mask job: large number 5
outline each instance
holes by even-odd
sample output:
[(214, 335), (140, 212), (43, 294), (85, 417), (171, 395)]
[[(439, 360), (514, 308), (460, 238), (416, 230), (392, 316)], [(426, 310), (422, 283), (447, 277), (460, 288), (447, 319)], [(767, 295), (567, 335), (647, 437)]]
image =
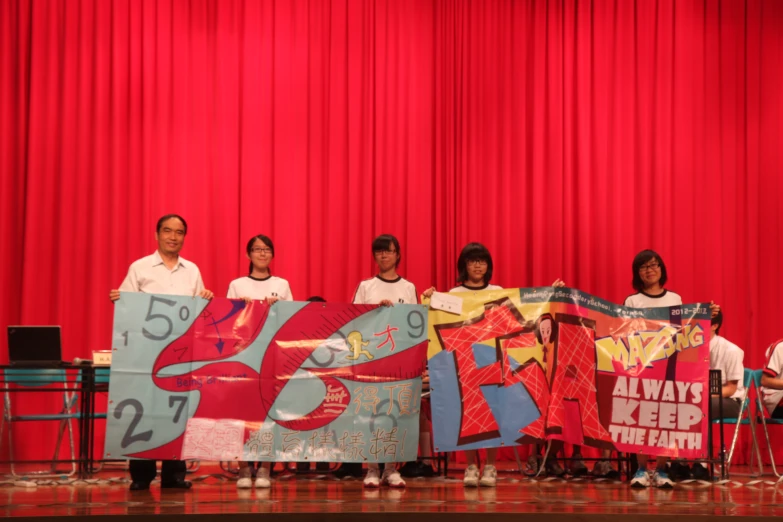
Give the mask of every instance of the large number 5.
[(155, 296), (151, 296), (145, 323), (157, 319), (164, 320), (167, 325), (167, 331), (162, 335), (158, 336), (150, 332), (145, 328), (142, 329), (142, 332), (145, 337), (152, 340), (159, 341), (167, 339), (171, 334), (173, 330), (173, 324), (170, 318), (164, 314), (160, 314), (152, 313), (154, 304), (156, 302), (160, 302), (172, 308), (176, 303), (176, 301), (165, 299)]

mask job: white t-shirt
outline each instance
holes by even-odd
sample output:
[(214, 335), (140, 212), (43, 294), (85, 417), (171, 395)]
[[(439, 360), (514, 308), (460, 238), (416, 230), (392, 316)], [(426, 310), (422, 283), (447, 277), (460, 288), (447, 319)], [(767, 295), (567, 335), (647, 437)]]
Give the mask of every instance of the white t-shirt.
[(200, 272), (196, 265), (180, 256), (177, 263), (173, 269), (169, 270), (164, 263), (160, 254), (157, 250), (152, 254), (131, 263), (127, 276), (118, 289), (122, 292), (136, 292), (160, 294), (192, 296), (199, 294), (204, 288)]
[(485, 290), (502, 290), (503, 288), (499, 286), (490, 284), (486, 284), (481, 287), (468, 287), (463, 284), (453, 288), (448, 293), (461, 292), (473, 292)]
[[(783, 341), (769, 347), (765, 355), (767, 362), (763, 372), (767, 375), (773, 378), (783, 378)], [(762, 387), (761, 390), (765, 406), (770, 414), (775, 410), (778, 405), (783, 401), (783, 390), (779, 390)]]
[(626, 298), (624, 306), (635, 308), (649, 308), (664, 307), (679, 306), (683, 304), (680, 296), (673, 292), (664, 289), (664, 291), (660, 294), (655, 296), (641, 292), (632, 295)]
[(278, 297), (282, 300), (289, 301), (293, 301), (292, 295), (288, 281), (282, 278), (270, 275), (269, 277), (261, 279), (247, 276), (236, 279), (231, 282), (228, 289), (227, 297), (231, 299), (235, 299), (247, 297), (256, 300), (261, 300), (271, 297)]
[(418, 298), (415, 286), (409, 281), (401, 277), (391, 280), (382, 279), (379, 275), (372, 278), (362, 281), (357, 288), (353, 300), (353, 304), (379, 304), (381, 301), (388, 300), (395, 304), (418, 304)]
[(744, 395), (744, 369), (743, 365), (744, 353), (742, 349), (721, 336), (717, 335), (710, 340), (710, 370), (721, 370), (722, 374), (722, 384), (726, 385), (728, 381), (738, 381), (736, 392), (730, 397), (734, 399), (742, 399)]

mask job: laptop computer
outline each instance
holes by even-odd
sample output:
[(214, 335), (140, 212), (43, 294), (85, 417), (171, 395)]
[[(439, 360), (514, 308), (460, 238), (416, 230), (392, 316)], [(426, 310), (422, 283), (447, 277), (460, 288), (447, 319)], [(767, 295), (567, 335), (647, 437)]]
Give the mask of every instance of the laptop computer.
[(63, 365), (61, 349), (61, 326), (7, 326), (8, 340), (9, 361), (10, 365), (22, 367), (55, 367)]

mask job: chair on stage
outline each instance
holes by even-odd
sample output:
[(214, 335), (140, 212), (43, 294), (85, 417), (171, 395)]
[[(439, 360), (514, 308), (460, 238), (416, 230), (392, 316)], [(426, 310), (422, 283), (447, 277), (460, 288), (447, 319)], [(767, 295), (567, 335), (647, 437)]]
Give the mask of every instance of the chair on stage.
[[(753, 387), (757, 398), (759, 394), (758, 389), (754, 383), (754, 371), (747, 368), (744, 368), (743, 383), (745, 390), (740, 406), (739, 416), (735, 418), (724, 417), (723, 419), (719, 419), (720, 412), (710, 412), (713, 416), (712, 423), (721, 425), (721, 430), (724, 424), (732, 424), (735, 426), (731, 444), (728, 456), (725, 462), (725, 473), (728, 478), (729, 471), (736, 448), (741, 425), (746, 425), (750, 426), (751, 436), (751, 446), (749, 450), (749, 463), (751, 470), (751, 474), (753, 477), (753, 463), (754, 457), (757, 459), (759, 468), (759, 475), (763, 474), (763, 470), (760, 449), (758, 446), (756, 438), (756, 423), (751, 409), (750, 392)], [(710, 372), (713, 380), (713, 375), (716, 371), (722, 389), (722, 381), (719, 370), (714, 370)], [(722, 458), (725, 451), (724, 447), (720, 448)]]
[(756, 396), (756, 422), (761, 422), (768, 449), (772, 471), (775, 476), (780, 480), (781, 474), (777, 471), (769, 432), (767, 425), (783, 425), (783, 419), (778, 419), (767, 417), (767, 411), (763, 404), (760, 391), (761, 387), (761, 380), (763, 373), (763, 369), (753, 371), (753, 379), (754, 385), (757, 391)]
[[(73, 389), (69, 389), (69, 384), (73, 385), (75, 381), (69, 381), (65, 369), (43, 369), (27, 368), (25, 369), (5, 369), (3, 383), (4, 392), (2, 421), (0, 421), (0, 441), (4, 440), (4, 432), (7, 428), (7, 446), (9, 450), (10, 469), (12, 477), (17, 478), (29, 475), (52, 477), (62, 476), (65, 472), (58, 472), (57, 465), (62, 440), (67, 430), (70, 450), (71, 469), (67, 476), (76, 474), (77, 468), (72, 420), (79, 419), (79, 414), (76, 410), (77, 394)], [(50, 470), (39, 470), (20, 474), (16, 473), (14, 440), (13, 435), (13, 423), (29, 421), (52, 422), (58, 422), (58, 434), (51, 465)], [(24, 389), (33, 390), (46, 388), (51, 386), (62, 386), (63, 390), (61, 395), (62, 403), (57, 412), (51, 413), (13, 414), (11, 394)]]

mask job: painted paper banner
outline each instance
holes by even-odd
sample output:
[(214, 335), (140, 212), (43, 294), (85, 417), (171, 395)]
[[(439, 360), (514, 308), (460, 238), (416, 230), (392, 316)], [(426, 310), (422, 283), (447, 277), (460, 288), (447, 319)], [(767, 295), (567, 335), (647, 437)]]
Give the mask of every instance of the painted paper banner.
[(694, 304), (668, 308), (640, 309), (626, 308), (573, 289), (540, 288), (454, 293), (463, 299), (461, 315), (435, 310), (429, 310), (429, 369), (432, 392), (434, 444), (438, 452), (515, 445), (551, 439), (620, 451), (703, 459), (707, 454), (710, 311), (707, 304)]
[(124, 293), (115, 305), (112, 360), (105, 458), (118, 458), (274, 461), (391, 462), (413, 461), (417, 457), (421, 378), (426, 362), (427, 309), (420, 305), (396, 305), (392, 307), (322, 303), (278, 302), (271, 306), (263, 302), (216, 298), (210, 301), (193, 297)]

